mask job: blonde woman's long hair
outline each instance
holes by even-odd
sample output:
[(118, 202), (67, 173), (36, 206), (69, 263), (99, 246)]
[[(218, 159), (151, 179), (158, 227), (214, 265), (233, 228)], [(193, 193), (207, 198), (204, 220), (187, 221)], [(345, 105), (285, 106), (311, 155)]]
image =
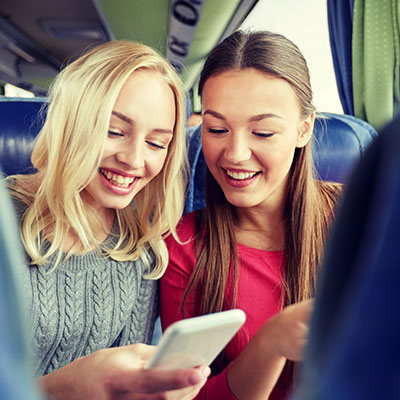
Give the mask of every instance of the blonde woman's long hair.
[[(136, 70), (158, 71), (174, 93), (176, 108), (176, 117), (173, 135), (164, 165), (160, 173), (135, 196), (132, 207), (115, 211), (120, 233), (118, 243), (112, 248), (102, 250), (107, 256), (120, 261), (143, 259), (147, 267), (147, 277), (155, 279), (161, 276), (168, 264), (168, 254), (162, 236), (171, 232), (176, 237), (175, 227), (182, 213), (186, 164), (186, 151), (184, 133), (184, 100), (181, 80), (166, 60), (153, 49), (145, 45), (127, 41), (114, 41), (99, 45), (67, 66), (57, 77), (49, 92), (49, 104), (44, 125), (38, 136), (32, 155), (32, 164), (39, 171), (34, 175), (16, 175), (8, 178), (9, 185), (14, 196), (25, 202), (27, 209), (22, 218), (21, 227), (22, 240), (33, 265), (45, 265), (50, 257), (57, 253), (55, 266), (75, 252), (85, 253), (100, 246), (94, 232), (103, 227), (104, 223), (96, 210), (81, 199), (81, 193), (96, 174), (101, 162), (104, 143), (108, 133), (111, 113), (119, 92), (129, 76)], [(65, 256), (61, 250), (65, 240), (71, 230), (78, 239)], [(44, 246), (45, 233), (51, 231), (51, 246)], [(33, 193), (29, 189), (34, 179), (40, 183)], [(157, 260), (153, 266), (151, 252)]]

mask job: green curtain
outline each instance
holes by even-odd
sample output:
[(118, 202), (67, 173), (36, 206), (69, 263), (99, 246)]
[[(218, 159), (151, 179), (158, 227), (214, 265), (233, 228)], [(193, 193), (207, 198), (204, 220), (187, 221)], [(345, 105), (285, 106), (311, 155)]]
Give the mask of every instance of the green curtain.
[(356, 116), (368, 122), (378, 130), (392, 119), (400, 110), (400, 83), (399, 79), (400, 67), (400, 45), (399, 28), (400, 6), (399, 0), (354, 0), (353, 38), (352, 42), (354, 110)]

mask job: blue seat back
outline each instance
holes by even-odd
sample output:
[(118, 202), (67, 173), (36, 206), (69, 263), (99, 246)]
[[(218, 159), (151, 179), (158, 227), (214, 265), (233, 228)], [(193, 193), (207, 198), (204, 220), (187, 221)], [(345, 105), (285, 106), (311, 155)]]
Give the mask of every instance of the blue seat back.
[(9, 175), (19, 173), (30, 173), (34, 171), (30, 159), (35, 139), (39, 131), (43, 124), (43, 117), (41, 117), (40, 110), (45, 103), (43, 98), (21, 99), (14, 99), (2, 98), (0, 102), (0, 165), (5, 175)]

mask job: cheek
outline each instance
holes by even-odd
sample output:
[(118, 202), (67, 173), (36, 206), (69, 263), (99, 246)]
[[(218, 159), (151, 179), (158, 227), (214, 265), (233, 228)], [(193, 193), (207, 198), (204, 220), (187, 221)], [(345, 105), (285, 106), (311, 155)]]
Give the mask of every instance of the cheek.
[(214, 162), (215, 163), (221, 154), (222, 150), (221, 147), (217, 141), (203, 138), (202, 141), (202, 149), (205, 160), (208, 166), (212, 168)]
[(159, 174), (162, 170), (165, 164), (167, 153), (165, 152), (166, 153), (158, 154), (156, 153), (149, 158), (148, 166), (149, 172), (152, 177), (154, 177)]
[(289, 148), (285, 149), (281, 149), (276, 151), (269, 152), (267, 156), (264, 156), (264, 162), (270, 171), (274, 171), (277, 176), (286, 175), (289, 171), (293, 162), (295, 148)]
[(103, 147), (102, 160), (103, 160), (113, 156), (119, 152), (121, 151), (119, 144), (109, 138), (107, 138), (105, 142), (104, 149)]
[(210, 151), (205, 151), (207, 152), (203, 152), (205, 161), (208, 168), (213, 174), (214, 176), (214, 171), (217, 167), (217, 162), (218, 158), (215, 153), (216, 152)]
[(264, 167), (271, 171), (287, 170), (290, 166), (292, 164), (295, 150), (295, 148), (292, 144), (284, 143), (280, 142), (279, 144), (264, 146), (259, 145), (254, 147), (253, 154)]

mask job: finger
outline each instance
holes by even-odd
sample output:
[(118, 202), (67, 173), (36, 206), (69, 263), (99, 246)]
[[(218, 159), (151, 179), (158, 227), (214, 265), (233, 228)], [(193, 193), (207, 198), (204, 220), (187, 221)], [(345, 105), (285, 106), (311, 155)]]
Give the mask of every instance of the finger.
[(121, 373), (113, 383), (114, 388), (120, 391), (142, 393), (155, 393), (180, 389), (198, 384), (199, 383), (206, 379), (209, 374), (210, 370), (207, 366), (206, 367), (198, 368), (168, 371), (159, 369), (143, 369), (128, 371)]
[(299, 362), (303, 361), (304, 357), (305, 349), (307, 344), (307, 340), (300, 340), (298, 344), (298, 349), (291, 359), (293, 361)]
[(146, 378), (148, 378), (144, 382), (145, 393), (150, 393), (174, 390), (180, 389), (196, 385), (206, 379), (210, 371), (208, 367), (198, 368), (169, 371), (165, 371), (154, 369), (147, 370), (149, 373)]
[(309, 299), (298, 303), (296, 303), (289, 307), (293, 307), (293, 312), (297, 315), (297, 319), (299, 320), (303, 320), (304, 322), (308, 322), (311, 316), (312, 310), (313, 312), (314, 301), (313, 299)]
[(137, 357), (138, 356), (144, 359), (148, 359), (158, 348), (157, 346), (142, 344), (144, 343), (137, 343), (139, 344), (134, 344), (125, 346), (124, 348), (130, 353)]

